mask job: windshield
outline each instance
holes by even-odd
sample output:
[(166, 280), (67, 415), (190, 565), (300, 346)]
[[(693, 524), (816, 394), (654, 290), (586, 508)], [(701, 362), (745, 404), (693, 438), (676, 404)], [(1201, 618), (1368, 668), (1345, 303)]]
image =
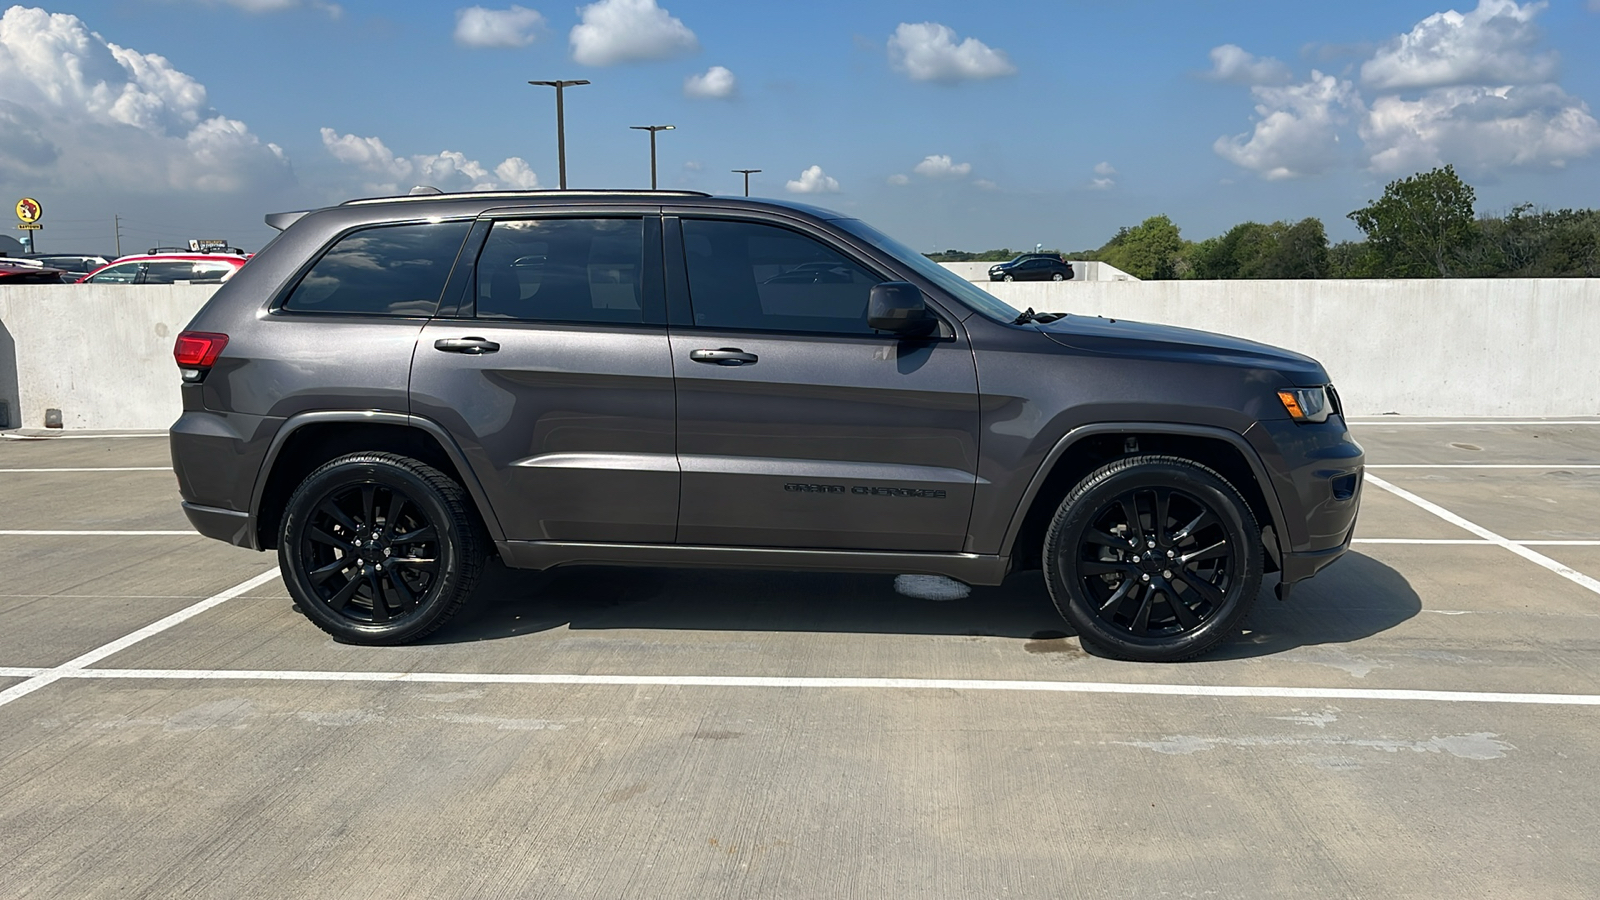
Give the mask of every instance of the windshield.
[(973, 309), (997, 321), (1008, 322), (1015, 320), (1021, 311), (980, 288), (918, 252), (857, 219), (837, 219), (832, 222), (849, 233), (870, 242), (884, 250)]

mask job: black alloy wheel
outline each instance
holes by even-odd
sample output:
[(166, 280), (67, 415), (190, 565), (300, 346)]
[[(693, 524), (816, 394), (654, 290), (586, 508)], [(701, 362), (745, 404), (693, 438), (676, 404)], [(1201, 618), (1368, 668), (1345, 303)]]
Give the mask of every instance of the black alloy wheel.
[(441, 627), (467, 600), (483, 566), (483, 542), (461, 487), (436, 469), (406, 457), (385, 453), (364, 453), (334, 459), (311, 474), (291, 496), (285, 514), (279, 548), (280, 564), (287, 586), (304, 615), (337, 639), (351, 643), (386, 645), (413, 641)]
[(1095, 471), (1074, 489), (1058, 510), (1047, 537), (1044, 556), (1048, 586), (1059, 610), (1087, 644), (1111, 656), (1144, 661), (1172, 661), (1200, 655), (1235, 632), (1259, 591), (1262, 565), (1261, 541), (1248, 505), (1218, 473), (1192, 462), (1174, 457), (1143, 456), (1120, 460)]

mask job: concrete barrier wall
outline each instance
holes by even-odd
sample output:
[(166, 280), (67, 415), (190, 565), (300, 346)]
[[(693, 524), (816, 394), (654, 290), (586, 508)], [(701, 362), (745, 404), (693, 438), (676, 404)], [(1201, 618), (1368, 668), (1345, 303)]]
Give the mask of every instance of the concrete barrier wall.
[(63, 426), (68, 429), (166, 429), (181, 412), (178, 371), (171, 353), (176, 336), (217, 288), (213, 285), (41, 285), (0, 287), (0, 400), (7, 408), (7, 427), (44, 428), (46, 409), (61, 409)]
[[(1417, 416), (1600, 416), (1600, 279), (1555, 280), (1122, 282), (1021, 283), (985, 285), (991, 292), (1018, 307), (1166, 323), (1229, 334), (1305, 352), (1324, 362), (1353, 415), (1396, 413)], [(170, 352), (176, 336), (216, 288), (209, 286), (0, 286), (0, 404), (7, 406), (7, 427), (43, 428), (46, 408), (60, 409), (67, 429), (166, 429), (180, 412), (178, 374)]]
[(1600, 279), (1482, 280), (1431, 280), (1183, 281), (1120, 283), (1017, 283), (988, 285), (984, 288), (1014, 306), (1171, 324), (1228, 334), (1292, 349), (1315, 357), (1326, 366), (1351, 415), (1394, 413), (1412, 416), (1600, 416)]

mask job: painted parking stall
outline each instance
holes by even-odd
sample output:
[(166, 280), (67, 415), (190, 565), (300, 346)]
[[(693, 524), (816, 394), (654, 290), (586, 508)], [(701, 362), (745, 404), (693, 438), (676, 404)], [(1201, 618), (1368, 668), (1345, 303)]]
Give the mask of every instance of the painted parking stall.
[[(891, 883), (934, 893), (1050, 895), (1118, 869), (1120, 887), (1150, 896), (1182, 883), (1244, 897), (1518, 892), (1538, 883), (1543, 896), (1577, 896), (1600, 876), (1600, 844), (1583, 825), (1600, 789), (1575, 774), (1600, 765), (1591, 741), (1600, 694), (1600, 514), (1580, 503), (1600, 480), (1600, 423), (1379, 421), (1352, 425), (1374, 464), (1353, 552), (1282, 604), (1263, 595), (1240, 638), (1194, 664), (1149, 667), (1089, 657), (1061, 627), (1034, 574), (945, 603), (898, 596), (888, 576), (600, 569), (492, 574), (477, 610), (416, 647), (364, 649), (331, 642), (291, 609), (269, 555), (231, 548), (179, 528), (144, 527), (177, 507), (161, 439), (0, 441), (0, 487), (8, 499), (0, 546), (0, 833), (8, 833), (8, 885), (22, 895), (170, 894), (201, 883), (216, 892), (496, 894), (704, 895), (739, 883), (742, 895), (883, 895)], [(1131, 875), (1118, 861), (1145, 840), (1174, 846), (1223, 832), (1249, 851), (1219, 866), (1159, 858)], [(1428, 851), (1443, 840), (1473, 860), (1466, 865)], [(350, 836), (409, 833), (405, 848)], [(482, 856), (484, 835), (499, 835), (493, 858)]]

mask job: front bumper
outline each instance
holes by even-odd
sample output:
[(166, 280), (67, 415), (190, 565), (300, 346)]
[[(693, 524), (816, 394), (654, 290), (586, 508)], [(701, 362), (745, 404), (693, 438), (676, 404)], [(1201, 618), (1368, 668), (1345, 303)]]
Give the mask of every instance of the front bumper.
[(1342, 556), (1350, 547), (1360, 506), (1365, 460), (1363, 448), (1351, 437), (1340, 417), (1333, 417), (1325, 424), (1300, 425), (1287, 421), (1261, 422), (1249, 436), (1269, 468), (1285, 519), (1283, 533), (1278, 535), (1281, 582), (1286, 585), (1310, 578)]

